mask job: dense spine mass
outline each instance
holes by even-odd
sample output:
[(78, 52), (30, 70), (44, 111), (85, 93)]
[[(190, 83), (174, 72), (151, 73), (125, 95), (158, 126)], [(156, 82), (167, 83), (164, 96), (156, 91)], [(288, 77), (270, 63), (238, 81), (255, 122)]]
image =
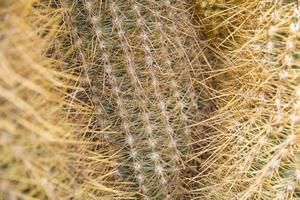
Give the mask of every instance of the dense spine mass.
[[(66, 30), (69, 34), (62, 33), (57, 39), (65, 45), (57, 48), (68, 72), (80, 78), (74, 84), (83, 89), (69, 91), (71, 95), (67, 99), (71, 102), (81, 102), (82, 106), (75, 108), (71, 104), (67, 110), (72, 110), (68, 116), (73, 119), (81, 117), (80, 125), (89, 129), (78, 131), (86, 137), (103, 140), (102, 146), (97, 149), (89, 149), (94, 152), (107, 150), (111, 152), (117, 152), (118, 157), (117, 162), (110, 164), (114, 173), (109, 180), (128, 185), (125, 193), (117, 192), (113, 195), (123, 198), (130, 196), (141, 199), (178, 199), (190, 195), (187, 191), (185, 180), (186, 163), (191, 148), (189, 144), (191, 140), (191, 126), (198, 108), (192, 77), (194, 68), (200, 68), (199, 53), (195, 48), (199, 43), (189, 14), (186, 10), (188, 5), (179, 1), (163, 1), (159, 2), (150, 0), (140, 1), (94, 1), (90, 0), (82, 1), (64, 1), (51, 1), (52, 7), (62, 8), (64, 15), (62, 31)], [(93, 132), (96, 128), (100, 133)], [(102, 182), (110, 186), (109, 182)]]
[[(37, 199), (108, 200), (115, 199), (174, 200), (185, 199), (288, 200), (300, 198), (300, 75), (299, 71), (300, 9), (296, 1), (282, 0), (211, 0), (196, 0), (195, 6), (190, 7), (190, 1), (164, 0), (2, 0), (0, 4), (0, 199)], [(195, 8), (198, 13), (197, 19), (192, 15)]]
[[(217, 110), (206, 122), (220, 131), (210, 136), (214, 143), (203, 142), (203, 152), (208, 152), (208, 158), (202, 161), (200, 170), (199, 183), (205, 186), (194, 191), (199, 194), (199, 198), (212, 199), (299, 199), (299, 193), (299, 76), (299, 54), (298, 49), (299, 33), (299, 10), (294, 2), (282, 1), (274, 4), (267, 1), (256, 2), (244, 1), (235, 1), (223, 2), (219, 1), (214, 4), (202, 4), (202, 15), (204, 23), (211, 25), (210, 19), (225, 26), (218, 26), (219, 30), (224, 27), (229, 31), (227, 35), (221, 35), (227, 31), (217, 31), (212, 33), (211, 28), (207, 34), (215, 44), (217, 53), (222, 59), (214, 67), (215, 72), (210, 72), (216, 83), (212, 91), (216, 97)], [(238, 7), (235, 13), (230, 7)], [(254, 22), (250, 18), (255, 18)]]
[[(72, 191), (72, 184), (66, 186), (63, 182), (69, 181), (71, 177), (63, 160), (63, 155), (66, 151), (66, 146), (62, 138), (67, 135), (66, 127), (56, 110), (61, 110), (64, 88), (63, 84), (68, 83), (61, 80), (68, 80), (67, 76), (59, 71), (54, 67), (57, 63), (43, 56), (53, 35), (52, 31), (42, 34), (47, 26), (55, 29), (57, 20), (57, 16), (53, 16), (52, 20), (46, 16), (40, 15), (32, 9), (34, 1), (15, 1), (5, 0), (0, 2), (0, 199), (50, 199), (67, 198), (69, 192)], [(40, 20), (31, 21), (37, 18)], [(56, 125), (60, 122), (60, 126)]]

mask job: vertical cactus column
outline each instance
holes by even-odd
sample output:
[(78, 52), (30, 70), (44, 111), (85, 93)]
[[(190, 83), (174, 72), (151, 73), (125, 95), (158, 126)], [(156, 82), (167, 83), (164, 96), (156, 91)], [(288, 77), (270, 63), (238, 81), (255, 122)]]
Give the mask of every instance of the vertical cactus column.
[[(110, 55), (106, 48), (105, 41), (102, 40), (102, 32), (100, 24), (101, 16), (98, 8), (92, 2), (65, 1), (49, 5), (62, 13), (63, 25), (56, 39), (59, 44), (54, 47), (57, 52), (61, 52), (57, 59), (64, 64), (65, 73), (77, 77), (72, 83), (74, 86), (70, 88), (66, 97), (65, 113), (72, 126), (75, 137), (78, 141), (78, 145), (74, 145), (74, 149), (71, 149), (77, 157), (76, 159), (71, 153), (71, 159), (73, 163), (72, 170), (77, 174), (74, 178), (74, 181), (78, 187), (84, 188), (73, 195), (77, 198), (112, 198), (116, 196), (121, 196), (125, 198), (132, 195), (122, 191), (131, 187), (126, 183), (121, 181), (118, 177), (117, 160), (118, 156), (117, 152), (123, 147), (118, 146), (114, 146), (114, 136), (118, 135), (120, 131), (111, 128), (112, 125), (110, 120), (107, 116), (119, 113), (123, 123), (122, 128), (128, 128), (128, 121), (126, 111), (123, 106), (123, 102), (120, 96), (120, 90), (115, 76), (112, 72), (112, 66), (110, 63)], [(49, 54), (55, 58), (55, 54)], [(124, 183), (126, 188), (122, 188)], [(116, 111), (112, 110), (116, 107)], [(107, 84), (111, 85), (109, 88)]]
[[(121, 184), (130, 183), (125, 187), (126, 193), (117, 192), (113, 195), (123, 198), (130, 196), (140, 199), (179, 199), (189, 195), (185, 183), (186, 162), (189, 158), (189, 144), (191, 140), (191, 125), (198, 109), (197, 104), (196, 91), (193, 85), (193, 70), (200, 67), (200, 52), (194, 49), (199, 43), (187, 9), (189, 5), (179, 1), (121, 1), (69, 1), (65, 0), (60, 3), (61, 10), (65, 11), (63, 31), (68, 29), (69, 35), (59, 35), (57, 39), (63, 44), (56, 48), (63, 52), (60, 58), (65, 64), (65, 69), (79, 78), (74, 84), (80, 89), (70, 90), (69, 102), (82, 102), (82, 106), (75, 107), (70, 104), (69, 118), (76, 118), (81, 115), (81, 124), (87, 126), (86, 130), (79, 128), (81, 135), (94, 141), (100, 140), (104, 141), (98, 149), (88, 149), (96, 154), (105, 150), (116, 152), (118, 162), (110, 165), (115, 172), (110, 180)], [(75, 109), (80, 111), (70, 112)], [(80, 156), (84, 159), (84, 153)]]

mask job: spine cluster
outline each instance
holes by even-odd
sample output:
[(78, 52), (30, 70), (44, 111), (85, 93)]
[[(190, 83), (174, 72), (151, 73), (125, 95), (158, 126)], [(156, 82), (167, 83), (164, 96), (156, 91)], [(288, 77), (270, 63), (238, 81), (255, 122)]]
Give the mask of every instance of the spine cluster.
[[(186, 3), (165, 1), (160, 2), (150, 1), (136, 1), (132, 0), (127, 2), (113, 1), (65, 1), (59, 5), (64, 11), (65, 28), (70, 33), (57, 38), (66, 45), (62, 48), (62, 56), (68, 71), (81, 78), (74, 82), (78, 89), (73, 90), (69, 102), (79, 102), (82, 106), (69, 105), (69, 118), (74, 119), (80, 117), (80, 135), (84, 141), (96, 140), (101, 139), (100, 147), (90, 146), (85, 153), (103, 154), (105, 150), (112, 152), (116, 152), (117, 158), (109, 165), (114, 173), (108, 179), (121, 184), (131, 183), (125, 191), (126, 195), (144, 199), (174, 199), (189, 195), (184, 189), (185, 181), (182, 175), (186, 169), (185, 162), (188, 157), (192, 121), (197, 111), (196, 97), (192, 79), (193, 66), (200, 63), (198, 53), (193, 49), (193, 45), (198, 43), (194, 28), (191, 23), (189, 14), (185, 12), (187, 7)], [(121, 195), (119, 191), (114, 195)]]
[[(213, 198), (222, 199), (232, 198), (241, 199), (296, 199), (300, 196), (297, 192), (299, 185), (297, 174), (299, 163), (299, 115), (299, 97), (297, 93), (299, 86), (298, 50), (299, 10), (295, 4), (283, 1), (273, 4), (264, 0), (258, 3), (240, 2), (239, 17), (245, 19), (242, 23), (230, 17), (236, 15), (234, 11), (229, 12), (223, 9), (228, 3), (212, 5), (205, 4), (201, 6), (207, 10), (205, 18), (218, 21), (226, 26), (229, 31), (233, 23), (241, 28), (227, 36), (219, 36), (223, 39), (213, 38), (215, 34), (207, 33), (226, 57), (213, 67), (218, 73), (212, 75), (216, 82), (216, 86), (211, 91), (219, 96), (216, 101), (218, 109), (207, 121), (212, 126), (220, 130), (211, 136), (215, 143), (207, 143), (203, 140), (203, 156), (209, 148), (208, 157), (200, 169), (200, 179), (208, 175), (211, 181), (203, 180), (212, 183), (199, 192), (199, 196), (209, 199)], [(249, 7), (254, 12), (251, 16), (256, 17), (256, 24), (249, 20)], [(222, 21), (216, 13), (222, 12), (226, 20)]]

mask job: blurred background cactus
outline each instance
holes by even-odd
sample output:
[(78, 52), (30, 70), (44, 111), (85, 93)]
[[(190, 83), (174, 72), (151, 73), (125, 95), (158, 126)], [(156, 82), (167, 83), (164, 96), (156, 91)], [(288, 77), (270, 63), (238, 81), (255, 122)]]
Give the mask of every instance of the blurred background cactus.
[(59, 91), (62, 85), (60, 79), (64, 79), (64, 75), (57, 73), (51, 60), (42, 55), (47, 48), (52, 32), (42, 33), (43, 28), (47, 26), (54, 26), (55, 19), (49, 20), (40, 15), (32, 10), (33, 1), (1, 1), (0, 6), (0, 125), (0, 199), (57, 199), (60, 197), (68, 196), (72, 186), (63, 183), (71, 178), (63, 159), (61, 156), (65, 149), (65, 146), (61, 144), (66, 133), (64, 124), (60, 124), (59, 115), (56, 114), (61, 105), (59, 101), (61, 96)]
[[(202, 146), (200, 150), (207, 159), (201, 160), (198, 178), (194, 181), (200, 184), (199, 189), (195, 190), (200, 199), (299, 199), (299, 76), (298, 50), (299, 30), (299, 9), (295, 1), (233, 1), (227, 2), (217, 1), (212, 4), (202, 2), (200, 9), (200, 17), (204, 26), (209, 27), (214, 26), (210, 21), (218, 23), (215, 33), (211, 27), (206, 31), (206, 36), (215, 52), (213, 70), (208, 72), (214, 81), (213, 96), (217, 109), (206, 121), (211, 127), (217, 131), (202, 140)], [(208, 138), (214, 142), (207, 142)]]

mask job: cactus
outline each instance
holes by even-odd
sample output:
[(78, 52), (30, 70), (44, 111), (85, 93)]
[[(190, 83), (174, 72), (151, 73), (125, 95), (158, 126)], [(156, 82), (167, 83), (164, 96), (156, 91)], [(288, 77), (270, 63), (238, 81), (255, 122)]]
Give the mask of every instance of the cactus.
[[(87, 131), (79, 130), (82, 136), (86, 132), (88, 137), (103, 141), (107, 145), (91, 151), (96, 152), (105, 150), (117, 152), (118, 160), (115, 164), (113, 179), (121, 183), (128, 183), (126, 193), (121, 195), (117, 198), (160, 199), (179, 199), (190, 195), (185, 182), (185, 174), (188, 169), (187, 162), (191, 149), (190, 145), (192, 134), (190, 129), (198, 109), (197, 99), (193, 81), (193, 70), (199, 70), (201, 65), (200, 58), (202, 47), (200, 48), (199, 38), (192, 23), (191, 17), (187, 11), (188, 4), (180, 1), (167, 1), (158, 2), (150, 0), (140, 1), (71, 1), (50, 1), (46, 5), (61, 11), (63, 16), (63, 25), (50, 54), (56, 59), (64, 63), (64, 69), (73, 75), (79, 77), (75, 85), (82, 89), (69, 90), (68, 102), (82, 102), (83, 106), (78, 110), (70, 103), (66, 110), (76, 110), (67, 116), (71, 119), (75, 119), (81, 116), (83, 120), (82, 127), (90, 127)], [(92, 169), (91, 173), (98, 173)]]
[[(299, 65), (298, 61), (299, 19), (299, 10), (295, 2), (287, 1), (278, 2), (274, 4), (267, 1), (255, 2), (248, 1), (231, 7), (240, 8), (234, 11), (224, 2), (217, 3), (218, 7), (227, 9), (216, 11), (223, 14), (219, 18), (217, 14), (205, 17), (214, 19), (226, 27), (234, 25), (235, 29), (218, 38), (208, 31), (206, 35), (210, 37), (215, 44), (217, 54), (216, 58), (221, 58), (213, 67), (215, 72), (211, 71), (211, 76), (215, 82), (215, 86), (212, 91), (217, 109), (206, 122), (217, 131), (210, 135), (210, 143), (206, 137), (203, 141), (202, 151), (206, 158), (200, 163), (199, 176), (194, 181), (203, 187), (195, 191), (201, 199), (299, 199), (299, 193), (299, 111)], [(255, 16), (255, 20), (236, 20), (229, 16), (235, 16), (239, 19), (250, 19)], [(203, 20), (204, 24), (210, 26), (208, 21)], [(215, 11), (206, 7), (211, 13)]]
[[(0, 2), (0, 101), (0, 199), (57, 199), (61, 197), (67, 196), (66, 192), (71, 190), (70, 186), (63, 183), (71, 178), (60, 155), (64, 152), (65, 146), (61, 140), (64, 136), (65, 130), (62, 123), (60, 127), (55, 124), (60, 122), (59, 117), (55, 114), (62, 104), (58, 100), (62, 96), (58, 91), (62, 83), (60, 79), (65, 78), (63, 74), (55, 73), (56, 69), (52, 68), (52, 61), (42, 55), (46, 48), (52, 33), (44, 34), (43, 37), (39, 35), (43, 28), (41, 24), (45, 25), (52, 26), (53, 21), (42, 18), (38, 18), (37, 13), (31, 12), (33, 1), (13, 1), (5, 0)], [(30, 21), (37, 17), (39, 20)]]
[[(0, 39), (0, 114), (3, 119), (0, 124), (1, 135), (0, 144), (0, 195), (5, 199), (17, 198), (22, 199), (280, 199), (298, 199), (300, 178), (299, 131), (299, 60), (298, 45), (300, 24), (300, 10), (294, 1), (260, 1), (230, 0), (202, 1), (195, 6), (200, 12), (200, 23), (207, 39), (204, 44), (196, 31), (188, 3), (184, 1), (162, 1), (146, 0), (140, 1), (48, 0), (23, 2), (6, 0), (0, 3), (0, 24), (1, 28)], [(203, 109), (204, 102), (215, 103)], [(197, 95), (207, 100), (199, 102)], [(205, 51), (207, 43), (212, 51)]]
[(247, 28), (248, 24), (251, 23), (251, 19), (255, 16), (255, 10), (257, 9), (258, 1), (254, 0), (253, 1), (241, 0), (231, 0), (227, 1), (221, 0), (210, 0), (199, 1), (195, 0), (195, 8), (198, 12), (198, 14), (203, 25), (202, 27), (205, 31), (206, 38), (214, 42), (213, 44), (220, 48), (225, 49), (232, 48), (235, 44), (236, 40), (242, 39), (249, 39), (247, 38), (243, 38), (243, 33)]
[[(18, 1), (6, 0), (0, 2), (0, 72), (0, 117), (0, 199), (86, 199), (99, 198), (86, 191), (93, 189), (94, 193), (103, 199), (108, 198), (113, 194), (120, 193), (117, 181), (112, 184), (107, 184), (114, 169), (114, 160), (117, 156), (115, 152), (102, 150), (96, 153), (92, 152), (101, 145), (101, 141), (95, 141), (91, 138), (82, 139), (83, 136), (77, 133), (84, 129), (80, 126), (80, 120), (68, 118), (70, 112), (76, 111), (87, 112), (88, 108), (84, 108), (81, 102), (70, 102), (69, 91), (80, 87), (72, 84), (79, 78), (64, 71), (60, 68), (61, 63), (51, 58), (52, 55), (58, 55), (53, 46), (59, 44), (53, 38), (60, 32), (59, 23), (59, 13), (44, 6), (40, 1)], [(97, 174), (97, 178), (92, 179), (96, 175), (89, 172), (93, 169)]]

